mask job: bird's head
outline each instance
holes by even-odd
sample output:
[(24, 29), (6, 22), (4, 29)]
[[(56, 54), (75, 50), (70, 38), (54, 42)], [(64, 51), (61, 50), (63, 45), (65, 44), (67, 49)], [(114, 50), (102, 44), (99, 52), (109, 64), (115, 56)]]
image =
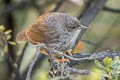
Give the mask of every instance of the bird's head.
[(68, 16), (70, 17), (66, 17), (66, 22), (67, 30), (70, 31), (74, 31), (75, 30), (87, 28), (87, 27), (81, 24), (80, 20), (79, 20), (75, 17), (74, 17)]

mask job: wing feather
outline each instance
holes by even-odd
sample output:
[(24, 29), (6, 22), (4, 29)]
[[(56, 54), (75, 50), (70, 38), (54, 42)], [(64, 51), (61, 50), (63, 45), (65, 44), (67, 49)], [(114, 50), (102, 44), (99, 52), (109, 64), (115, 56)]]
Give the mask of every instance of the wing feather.
[(26, 31), (27, 38), (31, 43), (36, 44), (39, 42), (42, 43), (48, 44), (49, 43), (53, 43), (57, 41), (57, 37), (60, 35), (56, 33), (55, 29), (50, 28), (44, 25), (43, 25), (36, 23), (37, 24), (32, 24)]

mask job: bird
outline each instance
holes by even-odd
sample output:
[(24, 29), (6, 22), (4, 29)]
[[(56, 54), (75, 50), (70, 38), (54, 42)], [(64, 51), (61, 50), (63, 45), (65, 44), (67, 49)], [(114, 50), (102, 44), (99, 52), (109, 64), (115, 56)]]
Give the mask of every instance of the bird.
[[(57, 12), (53, 12), (49, 13), (45, 13), (38, 17), (38, 19), (37, 19), (25, 30), (18, 33), (16, 39), (18, 41), (26, 41), (24, 40), (28, 41), (34, 45), (37, 45), (39, 43), (43, 43), (50, 49), (52, 49), (63, 52), (67, 52), (67, 50), (70, 56), (71, 54), (68, 50), (74, 47), (75, 43), (77, 39), (77, 37), (79, 33), (78, 29), (79, 30), (82, 30), (80, 29), (85, 28), (76, 17), (70, 16), (69, 14)], [(41, 52), (46, 55), (48, 55), (46, 51), (42, 48), (40, 48)], [(56, 59), (56, 61), (59, 61), (60, 63), (61, 60)]]

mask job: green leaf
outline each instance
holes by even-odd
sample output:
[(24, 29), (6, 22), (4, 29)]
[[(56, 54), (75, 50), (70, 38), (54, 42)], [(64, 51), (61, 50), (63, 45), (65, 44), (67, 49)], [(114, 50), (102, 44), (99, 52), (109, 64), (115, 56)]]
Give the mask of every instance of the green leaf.
[(105, 68), (98, 60), (95, 60), (95, 62), (96, 66), (102, 69), (106, 69)]
[(11, 35), (6, 35), (6, 39), (8, 40), (11, 39)]
[(107, 66), (106, 71), (110, 73), (111, 69), (108, 67)]
[(109, 67), (111, 63), (112, 59), (112, 58), (107, 57), (103, 59), (103, 61), (106, 67)]
[(4, 32), (5, 28), (2, 24), (0, 27), (0, 32)]
[(12, 30), (8, 30), (3, 33), (5, 34), (9, 34), (13, 31)]
[(12, 45), (16, 45), (16, 42), (11, 41), (7, 42)]

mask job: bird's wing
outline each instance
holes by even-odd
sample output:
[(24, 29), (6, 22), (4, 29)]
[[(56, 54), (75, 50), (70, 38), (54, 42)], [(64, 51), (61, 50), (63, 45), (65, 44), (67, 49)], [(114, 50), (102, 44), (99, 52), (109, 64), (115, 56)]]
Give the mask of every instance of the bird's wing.
[(57, 39), (58, 34), (57, 33), (55, 30), (55, 29), (50, 28), (44, 25), (43, 25), (36, 23), (37, 24), (33, 24), (26, 30), (26, 34), (29, 41), (34, 44), (37, 44), (38, 42), (47, 44), (50, 43), (54, 43)]

